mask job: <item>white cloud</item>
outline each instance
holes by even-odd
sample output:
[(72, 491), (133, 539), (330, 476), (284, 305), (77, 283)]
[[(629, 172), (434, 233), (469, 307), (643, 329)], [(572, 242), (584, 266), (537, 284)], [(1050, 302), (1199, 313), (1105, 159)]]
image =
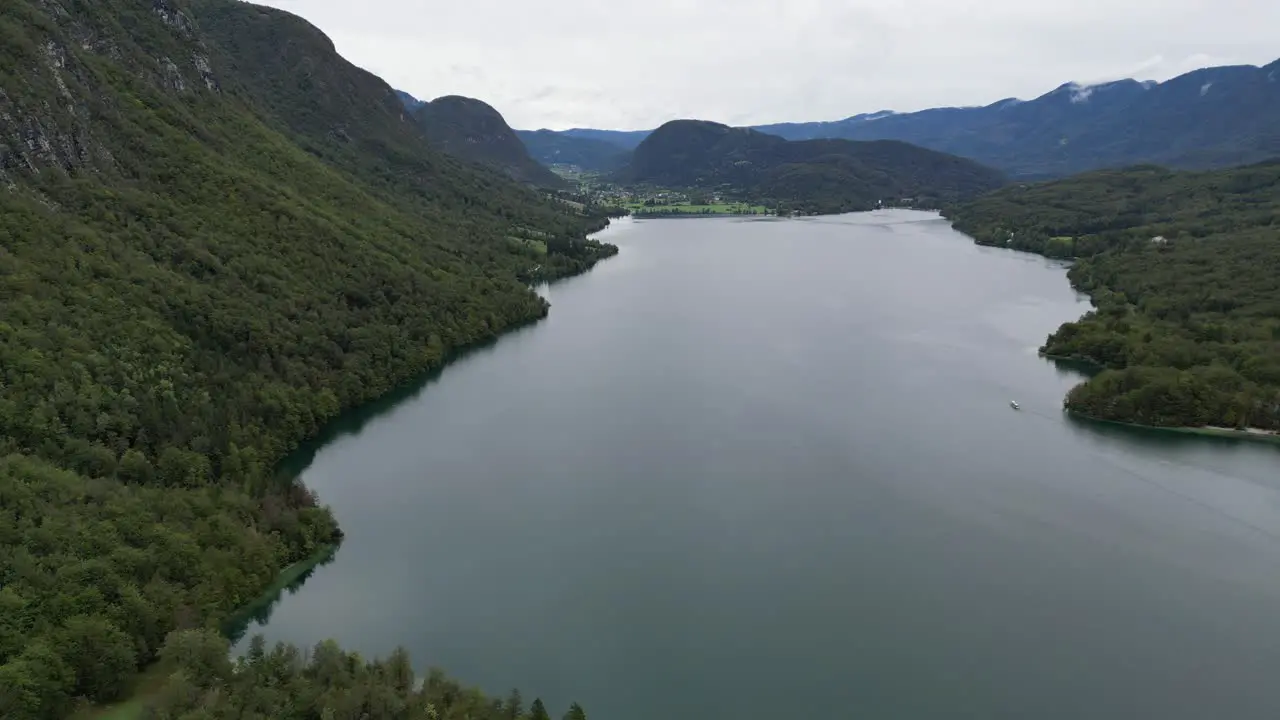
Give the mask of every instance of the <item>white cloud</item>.
[(942, 105), (980, 105), (1007, 97), (1034, 97), (1072, 80), (1090, 84), (1127, 77), (1162, 80), (1205, 65), (1270, 62), (1280, 55), (1274, 32), (1280, 25), (1280, 3), (1251, 0), (758, 0), (467, 0), (463, 2), (404, 0), (264, 0), (307, 18), (328, 34), (345, 57), (419, 98), (465, 94), (493, 104), (516, 128), (565, 127), (647, 128), (676, 117), (695, 117), (739, 124), (830, 119), (886, 109), (907, 111)]

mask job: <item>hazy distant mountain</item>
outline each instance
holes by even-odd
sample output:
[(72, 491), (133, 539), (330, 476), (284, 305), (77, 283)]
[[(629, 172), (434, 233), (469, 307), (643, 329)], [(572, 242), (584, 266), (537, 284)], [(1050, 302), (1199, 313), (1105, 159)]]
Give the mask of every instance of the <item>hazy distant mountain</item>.
[(531, 155), (545, 165), (573, 165), (585, 170), (609, 172), (617, 169), (626, 163), (631, 152), (622, 146), (610, 142), (589, 137), (581, 137), (544, 129), (535, 131), (516, 131)]
[(496, 110), (480, 100), (458, 96), (445, 96), (419, 105), (412, 111), (414, 119), (432, 146), (451, 155), (500, 170), (514, 179), (543, 187), (560, 188), (568, 186), (566, 181), (532, 158), (521, 140)]
[[(1181, 168), (1209, 168), (1244, 164), (1280, 156), (1280, 60), (1264, 67), (1234, 66), (1200, 69), (1161, 83), (1126, 80), (1089, 86), (1069, 82), (1029, 102), (1010, 98), (983, 107), (939, 108), (909, 113), (879, 112), (857, 115), (838, 121), (761, 125), (753, 128), (792, 140), (839, 138), (855, 140), (893, 139), (973, 159), (1021, 178), (1060, 176), (1097, 168), (1152, 163)], [(623, 132), (577, 129), (562, 133), (623, 144), (643, 139), (645, 131)]]
[(426, 103), (424, 101), (420, 100), (406, 92), (399, 90), (394, 90), (396, 96), (407, 109), (413, 110)]
[(894, 115), (893, 111), (885, 110), (880, 112), (860, 114), (839, 121), (823, 122), (793, 122), (750, 126), (755, 130), (780, 136), (790, 140), (802, 140), (837, 137), (839, 132), (847, 126), (854, 123), (872, 120)]
[(1096, 168), (1151, 163), (1184, 168), (1203, 168), (1238, 165), (1280, 156), (1280, 64), (1279, 60), (1265, 67), (1236, 66), (1201, 69), (1161, 83), (1126, 80), (1091, 86), (1067, 83), (1031, 101), (1008, 99), (983, 107), (934, 109), (900, 115), (887, 112), (856, 116), (838, 122), (783, 124), (762, 128), (788, 138), (838, 137), (850, 139), (896, 139), (975, 159), (1021, 177), (1059, 176)]
[(628, 150), (634, 150), (653, 130), (622, 131), (614, 130), (603, 130), (579, 128), (573, 128), (559, 133), (572, 137), (586, 138), (608, 142)]
[(1000, 186), (1005, 181), (1001, 173), (973, 161), (895, 141), (859, 142), (836, 139), (789, 141), (775, 135), (699, 120), (678, 120), (664, 124), (641, 142), (634, 152), (629, 166), (616, 174), (620, 181), (664, 186), (727, 190), (750, 199), (817, 212), (833, 212), (871, 208), (879, 201), (909, 197), (943, 202), (972, 196)]

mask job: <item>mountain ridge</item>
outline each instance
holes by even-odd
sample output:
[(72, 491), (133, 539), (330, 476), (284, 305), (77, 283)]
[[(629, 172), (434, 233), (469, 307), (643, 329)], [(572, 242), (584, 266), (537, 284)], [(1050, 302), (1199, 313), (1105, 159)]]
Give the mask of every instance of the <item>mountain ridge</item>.
[(614, 171), (626, 163), (631, 152), (623, 146), (605, 140), (561, 134), (550, 130), (543, 129), (534, 131), (516, 131), (533, 158), (546, 166), (567, 165), (589, 171), (602, 172)]
[(658, 128), (637, 147), (628, 166), (614, 174), (614, 179), (625, 183), (705, 189), (722, 189), (749, 201), (821, 213), (871, 209), (883, 200), (896, 202), (904, 198), (928, 205), (965, 198), (1002, 185), (1005, 178), (998, 172), (972, 161), (895, 141), (858, 142), (836, 139), (793, 141), (748, 128), (736, 128), (715, 122), (696, 120), (673, 120)]
[(493, 168), (518, 181), (553, 189), (567, 189), (568, 183), (532, 158), (524, 143), (495, 108), (481, 100), (458, 95), (448, 95), (422, 103), (411, 110), (412, 116), (432, 146), (450, 155)]
[[(985, 105), (939, 107), (910, 112), (876, 111), (831, 121), (770, 123), (748, 127), (791, 140), (834, 138), (854, 140), (897, 140), (979, 161), (1019, 178), (1032, 179), (1063, 176), (1092, 169), (1149, 163), (1187, 169), (1205, 169), (1245, 164), (1280, 156), (1280, 59), (1263, 66), (1239, 65), (1200, 68), (1161, 82), (1124, 79), (1092, 84), (1066, 82), (1032, 99), (1005, 98)], [(565, 136), (588, 137), (632, 148), (650, 131), (615, 131), (577, 128), (558, 132)]]

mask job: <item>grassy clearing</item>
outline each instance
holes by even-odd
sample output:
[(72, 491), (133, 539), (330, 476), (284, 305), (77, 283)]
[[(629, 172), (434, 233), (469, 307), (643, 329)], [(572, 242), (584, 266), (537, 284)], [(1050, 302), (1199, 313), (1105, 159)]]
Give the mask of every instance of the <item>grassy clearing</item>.
[(169, 675), (167, 668), (158, 663), (142, 671), (136, 678), (133, 690), (128, 698), (114, 703), (103, 705), (86, 705), (71, 716), (71, 720), (142, 720), (147, 703), (162, 690)]
[(547, 253), (547, 246), (546, 241), (521, 238), (512, 236), (508, 236), (508, 241), (519, 250), (523, 251), (537, 257), (544, 257)]
[(749, 205), (745, 203), (686, 204), (680, 204), (649, 206), (639, 203), (631, 203), (626, 206), (635, 214), (710, 214), (733, 215), (767, 214), (768, 208), (762, 205)]

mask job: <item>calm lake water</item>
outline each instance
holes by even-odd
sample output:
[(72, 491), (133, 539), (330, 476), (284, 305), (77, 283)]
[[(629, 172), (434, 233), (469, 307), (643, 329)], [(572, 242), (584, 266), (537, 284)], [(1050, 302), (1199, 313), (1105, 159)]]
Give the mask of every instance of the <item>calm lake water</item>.
[(1269, 446), (1093, 426), (1064, 417), (1060, 399), (1080, 377), (1036, 356), (1045, 335), (1089, 307), (1068, 285), (1062, 266), (1035, 256), (978, 247), (933, 214), (896, 211), (784, 221), (726, 219), (623, 221), (604, 233), (623, 252), (588, 274), (547, 288), (551, 317), (467, 357), (424, 386), (345, 420), (310, 459), (304, 478), (335, 511), (348, 537), (333, 561), (278, 603), (260, 633), (306, 646), (329, 637), (369, 655), (406, 645), (416, 659), (500, 695), (513, 686), (543, 698), (556, 716), (577, 699), (595, 720), (838, 718), (1280, 718), (1280, 452)]

